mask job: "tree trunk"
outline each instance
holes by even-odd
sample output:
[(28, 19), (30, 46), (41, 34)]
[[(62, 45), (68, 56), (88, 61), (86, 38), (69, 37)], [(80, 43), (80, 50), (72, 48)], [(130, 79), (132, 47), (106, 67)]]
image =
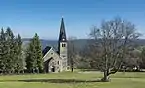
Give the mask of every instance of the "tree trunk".
[(71, 58), (71, 69), (72, 73), (74, 69), (74, 65), (73, 58)]
[(37, 68), (37, 72), (39, 75), (40, 71), (40, 68)]
[(104, 71), (104, 77), (100, 80), (104, 82), (109, 82), (110, 81), (109, 76), (108, 72), (109, 73), (108, 71)]

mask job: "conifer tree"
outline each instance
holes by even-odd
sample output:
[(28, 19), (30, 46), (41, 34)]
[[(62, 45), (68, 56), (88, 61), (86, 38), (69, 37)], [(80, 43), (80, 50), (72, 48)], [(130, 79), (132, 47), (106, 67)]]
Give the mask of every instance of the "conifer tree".
[(6, 43), (5, 45), (6, 41), (5, 34), (3, 29), (2, 27), (0, 34), (0, 70), (2, 74), (5, 70), (5, 61), (6, 63), (5, 59), (6, 55), (5, 52), (6, 54), (5, 49), (6, 51), (5, 47)]
[(42, 71), (43, 67), (43, 63), (42, 56), (41, 46), (40, 42), (39, 37), (36, 33), (35, 35), (32, 40), (31, 40), (27, 49), (26, 56), (26, 66), (28, 71), (32, 73), (33, 73), (35, 69), (35, 72), (37, 69), (37, 72)]
[(37, 33), (35, 33), (34, 40), (35, 44), (34, 42), (35, 46), (36, 54), (35, 52), (36, 56), (36, 60), (37, 68), (38, 73), (41, 72), (42, 72), (43, 68), (43, 64), (42, 55), (41, 44), (39, 39), (39, 35), (38, 37)]
[(15, 40), (15, 50), (16, 54), (15, 52), (16, 60), (15, 65), (16, 63), (16, 65), (15, 69), (18, 73), (23, 70), (24, 66), (24, 61), (22, 55), (22, 42), (21, 37), (18, 33), (18, 35)]
[(6, 60), (6, 64), (5, 62), (6, 66), (6, 71), (9, 73), (13, 73), (15, 69), (14, 68), (16, 64), (15, 63), (16, 59), (15, 61), (16, 57), (15, 59), (15, 50), (14, 52), (15, 46), (15, 42), (14, 35), (11, 29), (8, 27), (6, 30), (6, 59), (5, 57)]
[(22, 63), (23, 63), (21, 54), (22, 50), (22, 43), (20, 35), (19, 34), (17, 38), (16, 39), (11, 29), (9, 27), (6, 29), (6, 33), (3, 29), (3, 28), (1, 29), (0, 36), (0, 72), (3, 73), (13, 73), (17, 70), (18, 73), (21, 69), (22, 71), (23, 65)]
[(34, 45), (33, 40), (33, 38), (30, 42), (28, 47), (26, 51), (26, 67), (29, 73), (33, 73), (35, 68), (36, 68), (36, 63), (35, 54), (35, 50), (36, 52)]

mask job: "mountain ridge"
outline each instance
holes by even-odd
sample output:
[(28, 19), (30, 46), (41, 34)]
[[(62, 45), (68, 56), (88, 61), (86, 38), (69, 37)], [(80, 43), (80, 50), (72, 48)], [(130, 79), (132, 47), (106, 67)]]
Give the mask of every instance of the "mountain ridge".
[[(43, 49), (47, 46), (49, 46), (54, 47), (57, 51), (58, 41), (59, 40), (50, 40), (44, 39), (40, 39), (41, 45), (42, 45), (42, 49)], [(73, 42), (77, 49), (79, 49), (79, 50), (84, 48), (88, 43), (91, 39), (76, 39), (74, 40), (73, 41)], [(135, 40), (135, 43), (141, 46), (145, 45), (145, 39), (139, 39)], [(22, 40), (23, 44), (28, 44), (28, 42), (33, 38), (23, 38)]]

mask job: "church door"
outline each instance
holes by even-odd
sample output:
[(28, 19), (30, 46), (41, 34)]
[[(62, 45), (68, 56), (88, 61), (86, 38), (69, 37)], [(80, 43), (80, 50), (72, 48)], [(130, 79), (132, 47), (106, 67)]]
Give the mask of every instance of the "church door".
[(53, 66), (52, 65), (51, 72), (55, 72), (55, 66)]

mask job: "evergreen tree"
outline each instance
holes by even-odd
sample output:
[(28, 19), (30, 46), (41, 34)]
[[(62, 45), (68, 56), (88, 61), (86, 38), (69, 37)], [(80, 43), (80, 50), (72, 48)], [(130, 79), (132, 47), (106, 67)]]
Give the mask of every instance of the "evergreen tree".
[(36, 53), (35, 52), (36, 56), (37, 69), (38, 73), (41, 72), (42, 72), (43, 68), (43, 64), (42, 55), (41, 44), (39, 39), (39, 35), (38, 37), (37, 33), (35, 33), (34, 40), (35, 47)]
[(36, 68), (36, 61), (35, 56), (36, 58), (35, 54), (35, 50), (36, 52), (34, 45), (33, 46), (34, 42), (33, 44), (33, 38), (30, 42), (28, 47), (26, 51), (26, 66), (29, 73), (33, 73), (35, 68)]
[(6, 30), (6, 32), (4, 32), (3, 28), (1, 29), (0, 36), (0, 72), (3, 73), (14, 73), (16, 71), (18, 72), (23, 69), (23, 65), (22, 52), (22, 43), (20, 35), (19, 34), (17, 38), (16, 39), (11, 29), (8, 27)]
[(5, 51), (6, 51), (5, 47), (6, 43), (5, 45), (6, 41), (5, 34), (3, 28), (1, 29), (0, 38), (0, 70), (2, 74), (5, 70), (5, 58), (6, 56)]
[(16, 54), (15, 52), (16, 59), (16, 63), (15, 61), (16, 66), (15, 69), (18, 73), (23, 70), (24, 66), (23, 62), (24, 62), (22, 55), (22, 42), (21, 37), (18, 33), (18, 35), (15, 40), (15, 50)]
[(42, 71), (43, 67), (43, 63), (42, 56), (41, 46), (40, 42), (39, 37), (36, 33), (35, 35), (32, 40), (31, 40), (27, 49), (26, 56), (26, 66), (28, 71), (33, 73), (35, 69), (35, 72), (37, 69), (37, 72)]
[(16, 66), (15, 62), (16, 60), (15, 52), (16, 54), (15, 49), (15, 40), (14, 35), (11, 29), (8, 27), (6, 30), (6, 59), (5, 57), (6, 61), (6, 64), (5, 62), (6, 66), (6, 70), (8, 73), (12, 73), (16, 70), (14, 69)]

